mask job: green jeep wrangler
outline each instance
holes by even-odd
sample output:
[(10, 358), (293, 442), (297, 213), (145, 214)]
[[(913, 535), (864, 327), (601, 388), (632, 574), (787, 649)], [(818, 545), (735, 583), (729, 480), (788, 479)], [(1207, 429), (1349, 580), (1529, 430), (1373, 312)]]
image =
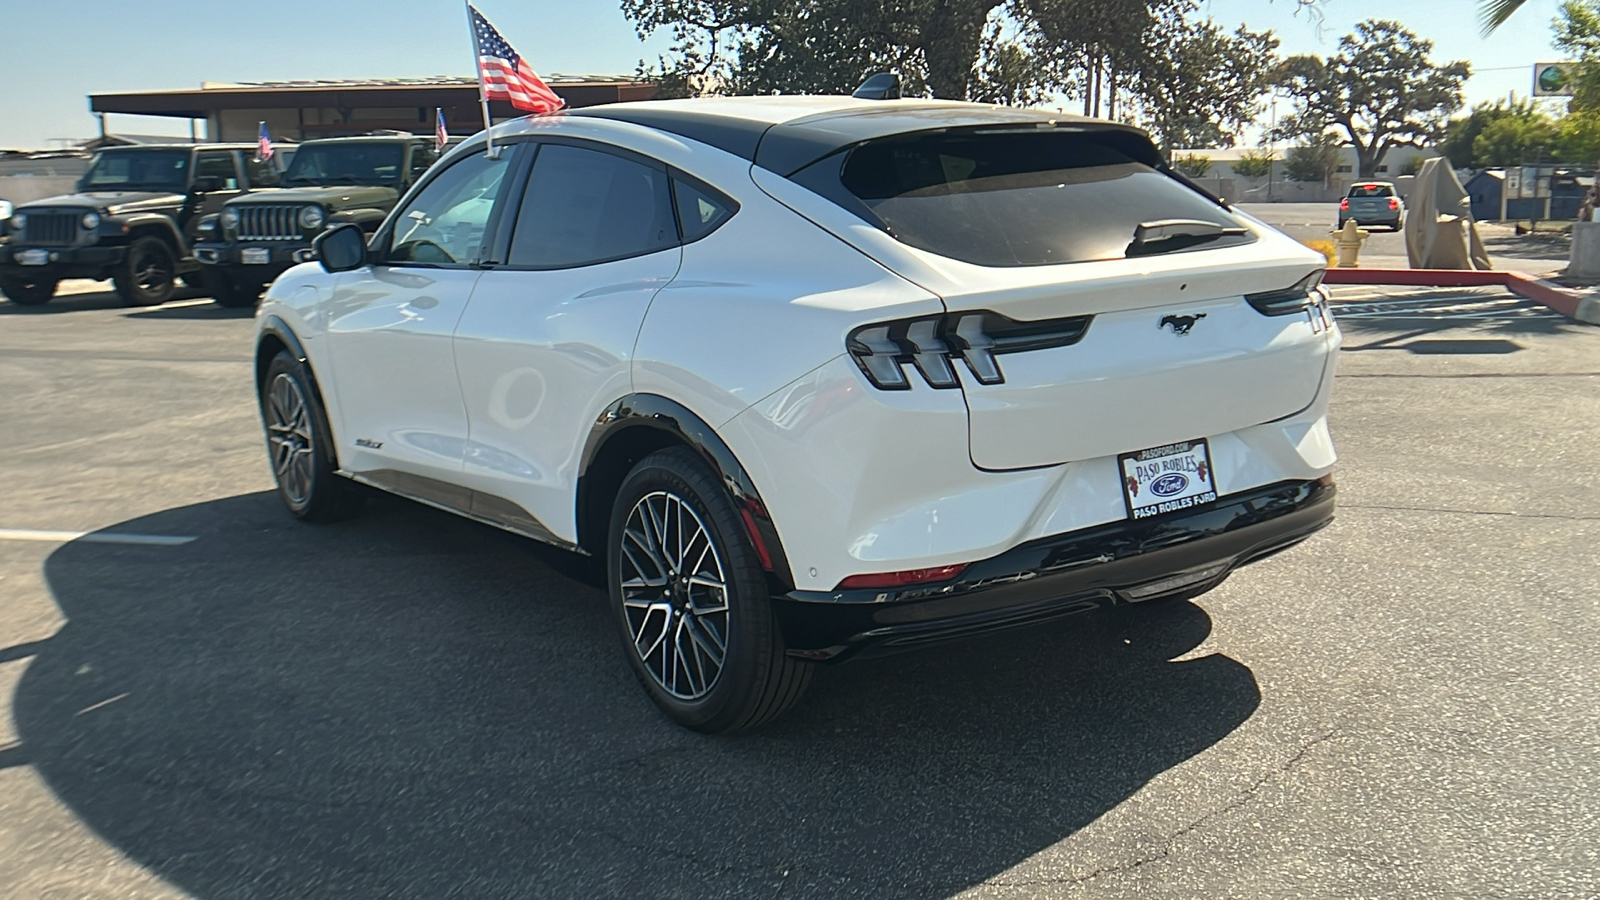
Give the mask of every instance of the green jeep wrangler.
[(178, 279), (198, 281), (198, 267), (191, 250), (202, 219), (219, 211), (226, 201), (247, 194), (252, 188), (276, 186), (280, 172), (277, 160), (254, 161), (254, 144), (182, 144), (107, 148), (96, 155), (74, 194), (51, 197), (16, 207), (5, 223), (6, 240), (0, 242), (0, 291), (18, 305), (42, 305), (53, 297), (59, 280), (71, 278), (111, 279), (124, 302), (135, 307), (157, 304), (170, 299)]
[(313, 259), (312, 240), (327, 228), (353, 221), (369, 234), (378, 228), (399, 199), (438, 158), (433, 138), (402, 134), (310, 140), (300, 144), (277, 190), (252, 194), (227, 203), (218, 215), (201, 223), (202, 235), (196, 249), (206, 288), (216, 302), (224, 307), (248, 307), (256, 304), (266, 286), (290, 266)]

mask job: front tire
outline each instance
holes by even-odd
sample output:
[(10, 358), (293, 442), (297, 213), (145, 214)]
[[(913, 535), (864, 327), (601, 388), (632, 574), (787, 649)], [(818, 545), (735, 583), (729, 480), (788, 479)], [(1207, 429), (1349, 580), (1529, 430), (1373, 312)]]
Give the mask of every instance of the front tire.
[(16, 304), (23, 306), (38, 306), (48, 303), (53, 297), (59, 283), (53, 279), (42, 279), (34, 280), (11, 277), (0, 278), (0, 292)]
[(208, 268), (203, 272), (204, 288), (217, 305), (227, 308), (250, 308), (256, 306), (264, 289), (264, 284), (241, 284), (225, 271)]
[(271, 463), (280, 498), (293, 516), (312, 523), (335, 522), (349, 517), (359, 511), (363, 498), (356, 485), (337, 474), (327, 417), (306, 367), (289, 353), (280, 351), (269, 364), (259, 400)]
[(797, 701), (811, 681), (812, 665), (788, 656), (774, 617), (764, 574), (732, 500), (710, 469), (692, 450), (679, 447), (656, 452), (639, 463), (624, 482), (614, 502), (608, 538), (607, 573), (610, 598), (620, 628), (625, 656), (652, 700), (675, 722), (695, 730), (714, 734), (755, 727), (774, 719)]
[(143, 236), (132, 241), (122, 262), (116, 268), (112, 276), (115, 289), (126, 305), (139, 307), (158, 305), (170, 299), (176, 288), (177, 274), (177, 256), (165, 240), (154, 236)]

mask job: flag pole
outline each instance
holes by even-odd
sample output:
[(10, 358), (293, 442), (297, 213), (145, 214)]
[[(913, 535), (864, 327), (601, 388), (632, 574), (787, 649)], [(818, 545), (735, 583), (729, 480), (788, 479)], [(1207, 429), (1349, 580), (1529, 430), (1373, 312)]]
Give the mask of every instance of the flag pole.
[(487, 143), (486, 157), (490, 159), (498, 159), (498, 153), (493, 143), (489, 103), (484, 84), (481, 60), (482, 56), (472, 6), (470, 0), (464, 0), (469, 23), (469, 32), (473, 45), (473, 63), (478, 83), (481, 107)]

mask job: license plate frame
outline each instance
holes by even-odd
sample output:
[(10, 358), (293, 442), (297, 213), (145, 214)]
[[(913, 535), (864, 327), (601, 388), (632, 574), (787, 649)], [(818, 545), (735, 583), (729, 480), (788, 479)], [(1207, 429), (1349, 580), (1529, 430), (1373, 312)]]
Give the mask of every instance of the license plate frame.
[(1118, 455), (1118, 466), (1128, 518), (1137, 521), (1197, 508), (1217, 500), (1214, 466), (1211, 460), (1208, 440), (1200, 438)]
[(18, 264), (24, 266), (44, 266), (50, 262), (50, 253), (47, 249), (24, 249), (14, 254)]
[(242, 265), (268, 265), (271, 261), (271, 249), (260, 247), (249, 247), (240, 249), (240, 259)]

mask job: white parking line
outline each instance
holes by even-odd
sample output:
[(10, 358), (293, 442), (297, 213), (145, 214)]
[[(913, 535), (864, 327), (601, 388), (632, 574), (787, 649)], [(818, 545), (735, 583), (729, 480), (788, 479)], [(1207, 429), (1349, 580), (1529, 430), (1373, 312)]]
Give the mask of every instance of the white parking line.
[(123, 544), (153, 546), (178, 546), (197, 540), (196, 536), (157, 535), (147, 534), (104, 532), (82, 532), (20, 529), (0, 529), (0, 540), (47, 542), (63, 543), (77, 541), (96, 543)]

